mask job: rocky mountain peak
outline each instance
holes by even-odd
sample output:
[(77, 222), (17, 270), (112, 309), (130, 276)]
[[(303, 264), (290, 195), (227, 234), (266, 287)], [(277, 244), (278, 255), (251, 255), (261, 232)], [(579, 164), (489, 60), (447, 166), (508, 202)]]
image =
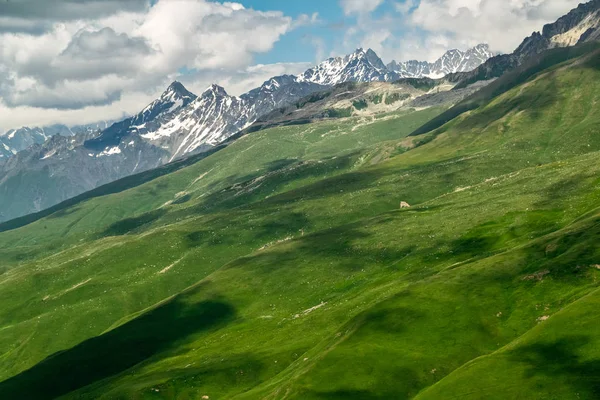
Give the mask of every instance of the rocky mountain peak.
[(228, 93), (226, 91), (223, 87), (216, 84), (213, 84), (207, 88), (201, 95), (200, 97), (204, 98), (211, 97), (229, 97)]
[(174, 81), (174, 82), (170, 84), (168, 88), (163, 93), (160, 97), (160, 100), (167, 101), (175, 101), (179, 99), (195, 99), (196, 96), (185, 88), (183, 84), (178, 81)]

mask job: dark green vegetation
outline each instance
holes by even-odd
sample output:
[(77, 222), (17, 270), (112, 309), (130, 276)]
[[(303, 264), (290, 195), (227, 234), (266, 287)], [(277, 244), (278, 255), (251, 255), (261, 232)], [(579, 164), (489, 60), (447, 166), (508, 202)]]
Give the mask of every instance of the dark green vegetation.
[(335, 109), (328, 109), (324, 112), (330, 118), (344, 118), (351, 117), (352, 115), (352, 109), (350, 106), (349, 108)]
[(366, 100), (365, 99), (361, 99), (359, 100), (353, 101), (353, 107), (357, 110), (363, 110), (367, 108), (368, 106), (368, 104)]
[[(125, 191), (89, 199), (27, 225), (0, 234), (0, 371), (0, 398), (147, 399), (287, 399), (512, 399), (591, 399), (599, 397), (600, 327), (598, 320), (600, 265), (600, 55), (592, 52), (539, 72), (428, 134), (412, 138), (407, 135), (445, 110), (433, 109), (382, 115), (367, 122), (358, 118), (274, 128), (250, 134), (198, 162)], [(413, 207), (399, 210), (401, 200)]]

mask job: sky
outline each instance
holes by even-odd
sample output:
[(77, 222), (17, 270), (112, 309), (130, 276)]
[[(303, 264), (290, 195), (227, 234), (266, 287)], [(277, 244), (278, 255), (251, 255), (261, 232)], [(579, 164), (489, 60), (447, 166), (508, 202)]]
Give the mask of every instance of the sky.
[(579, 0), (239, 0), (235, 2), (221, 2), (205, 0), (0, 0), (0, 134), (11, 128), (42, 126), (58, 123), (73, 125), (118, 119), (137, 112), (159, 95), (175, 79), (198, 95), (213, 82), (222, 85), (230, 94), (238, 95), (258, 86), (270, 77), (287, 73), (296, 74), (329, 57), (347, 54), (360, 47), (371, 48), (386, 62), (414, 59), (433, 61), (452, 48), (466, 49), (480, 43), (488, 43), (495, 52), (512, 52), (525, 37), (574, 8)]

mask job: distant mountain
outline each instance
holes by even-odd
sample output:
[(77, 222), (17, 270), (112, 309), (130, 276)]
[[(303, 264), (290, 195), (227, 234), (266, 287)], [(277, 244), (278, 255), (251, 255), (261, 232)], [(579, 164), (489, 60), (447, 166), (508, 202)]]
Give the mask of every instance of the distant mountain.
[(600, 0), (595, 0), (580, 5), (553, 23), (545, 25), (541, 32), (534, 32), (531, 36), (527, 37), (513, 53), (493, 57), (473, 71), (456, 75), (452, 79), (459, 82), (458, 87), (464, 87), (476, 81), (487, 80), (498, 77), (522, 64), (527, 60), (547, 50), (559, 47), (566, 47), (586, 42), (600, 40)]
[(168, 160), (168, 153), (137, 138), (131, 138), (117, 146), (98, 151), (89, 150), (84, 145), (85, 141), (93, 138), (98, 132), (82, 133), (69, 137), (57, 135), (42, 144), (36, 144), (18, 153), (0, 165), (0, 220), (5, 220), (45, 209), (62, 201), (102, 185), (126, 176), (162, 165)]
[(14, 155), (36, 144), (42, 144), (54, 136), (58, 135), (63, 136), (71, 136), (83, 133), (98, 133), (107, 128), (109, 122), (100, 122), (96, 123), (69, 127), (65, 125), (53, 125), (45, 127), (35, 127), (31, 128), (27, 127), (23, 127), (18, 129), (11, 129), (0, 136), (0, 159), (5, 159)]
[(296, 76), (283, 76), (270, 79), (261, 86), (239, 97), (229, 96), (223, 88), (213, 85), (198, 97), (189, 91), (179, 82), (172, 83), (162, 95), (134, 116), (113, 124), (101, 132), (83, 132), (71, 137), (55, 136), (48, 140), (41, 141), (0, 163), (0, 220), (5, 220), (41, 210), (109, 182), (140, 172), (155, 168), (179, 157), (207, 150), (220, 143), (250, 124), (263, 114), (288, 104), (325, 87), (309, 82), (301, 82)]
[(171, 160), (217, 145), (247, 126), (251, 124), (260, 116), (297, 100), (311, 93), (324, 89), (322, 85), (303, 81), (293, 76), (285, 75), (270, 79), (261, 86), (239, 97), (231, 96), (221, 86), (213, 85), (201, 94), (197, 99), (175, 116), (156, 129), (147, 129), (140, 133), (142, 138), (153, 144), (169, 151), (171, 155)]
[(361, 48), (353, 53), (344, 57), (331, 58), (308, 70), (299, 76), (300, 81), (311, 82), (327, 86), (331, 86), (345, 82), (356, 82), (393, 81), (403, 77), (393, 71), (390, 71), (372, 49), (365, 50)]
[(142, 111), (135, 115), (122, 121), (115, 123), (105, 130), (96, 138), (86, 141), (85, 147), (94, 151), (99, 151), (111, 147), (119, 146), (123, 138), (130, 135), (140, 134), (157, 129), (196, 99), (196, 95), (190, 92), (179, 82), (175, 81), (169, 86), (161, 96), (146, 107)]
[(52, 136), (41, 128), (34, 128), (22, 127), (24, 128), (10, 130), (0, 137), (0, 158), (7, 158), (35, 144), (41, 144), (48, 140)]
[(419, 78), (424, 77), (437, 78), (441, 78), (451, 73), (466, 72), (473, 70), (489, 59), (494, 56), (487, 44), (481, 44), (465, 51), (455, 49), (447, 52), (440, 58), (432, 63), (414, 60), (399, 63), (394, 61), (387, 65), (388, 70), (395, 72), (402, 77), (407, 78)]

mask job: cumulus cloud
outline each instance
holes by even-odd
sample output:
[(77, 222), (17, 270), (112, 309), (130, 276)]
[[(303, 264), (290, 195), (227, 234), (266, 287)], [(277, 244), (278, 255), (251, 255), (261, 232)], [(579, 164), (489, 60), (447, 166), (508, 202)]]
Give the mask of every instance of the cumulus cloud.
[[(135, 105), (132, 99), (153, 99), (174, 79), (182, 80), (196, 92), (214, 82), (227, 86), (231, 93), (238, 94), (257, 86), (273, 75), (300, 72), (300, 64), (279, 64), (251, 67), (255, 55), (271, 50), (280, 37), (296, 27), (320, 23), (318, 14), (301, 15), (295, 20), (278, 11), (257, 11), (232, 2), (221, 3), (205, 0), (160, 0), (151, 7), (148, 1), (49, 0), (49, 5), (45, 1), (25, 0), (0, 9), (5, 12), (0, 19), (0, 110), (3, 114), (0, 130), (26, 125), (70, 121), (75, 114), (82, 122), (136, 112), (145, 105), (145, 100)], [(74, 6), (63, 14), (49, 10), (50, 3), (59, 8)], [(41, 9), (29, 10), (21, 5), (36, 3)], [(41, 28), (37, 25), (42, 17), (48, 23)], [(7, 22), (2, 26), (2, 18), (12, 21), (12, 29)]]
[(348, 30), (342, 52), (350, 51), (358, 43), (364, 47), (371, 47), (387, 61), (392, 59), (401, 60), (415, 59), (433, 61), (449, 49), (456, 48), (465, 49), (481, 43), (488, 43), (494, 51), (506, 53), (511, 52), (532, 32), (541, 30), (544, 24), (552, 22), (576, 6), (579, 0), (397, 0), (390, 3), (393, 7), (381, 16), (375, 17), (371, 12), (379, 6), (378, 2), (345, 0), (341, 3), (346, 14), (359, 14), (355, 26)]
[[(124, 94), (133, 92), (154, 93), (180, 75), (180, 71), (196, 71), (198, 76), (214, 78), (235, 74), (252, 64), (254, 55), (269, 51), (281, 36), (295, 27), (318, 22), (318, 14), (300, 16), (296, 21), (280, 12), (265, 12), (248, 9), (237, 3), (218, 3), (205, 0), (160, 0), (150, 8), (148, 1), (43, 0), (0, 2), (0, 96), (5, 107), (88, 110), (120, 102)], [(48, 29), (33, 29), (42, 17), (50, 24)], [(2, 125), (8, 124), (3, 117)]]
[(412, 14), (410, 21), (413, 25), (435, 35), (446, 37), (449, 43), (466, 46), (484, 42), (489, 43), (494, 50), (502, 52), (512, 52), (526, 36), (541, 29), (544, 24), (554, 20), (565, 13), (578, 4), (579, 0), (507, 0), (503, 1), (491, 0), (422, 0)]
[(12, 18), (24, 21), (31, 20), (41, 20), (64, 21), (88, 18), (93, 14), (96, 18), (124, 11), (139, 11), (149, 7), (149, 0), (4, 0), (0, 2), (0, 15), (6, 18)]

